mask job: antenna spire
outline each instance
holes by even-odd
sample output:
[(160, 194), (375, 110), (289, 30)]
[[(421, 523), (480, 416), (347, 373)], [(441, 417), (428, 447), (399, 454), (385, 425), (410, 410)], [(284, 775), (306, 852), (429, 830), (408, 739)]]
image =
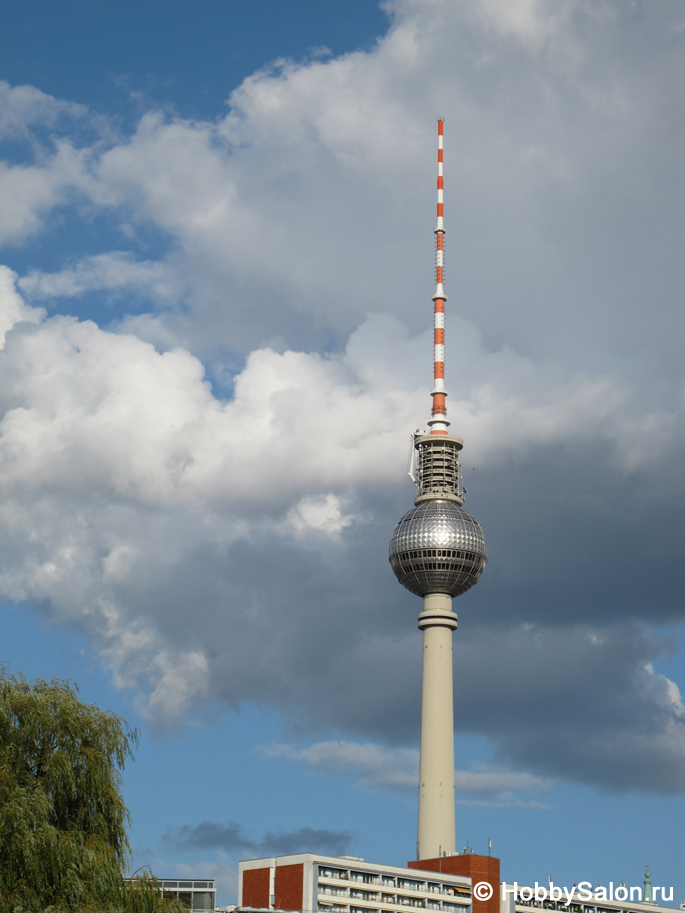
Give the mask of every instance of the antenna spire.
[(449, 424), (446, 414), (444, 375), (444, 321), (446, 296), (443, 289), (444, 266), (444, 238), (445, 230), (443, 224), (443, 132), (444, 118), (438, 118), (438, 167), (437, 190), (437, 224), (434, 230), (436, 237), (436, 290), (433, 297), (434, 303), (434, 384), (431, 394), (433, 401), (431, 418), (428, 423), (431, 427), (431, 435), (446, 435)]

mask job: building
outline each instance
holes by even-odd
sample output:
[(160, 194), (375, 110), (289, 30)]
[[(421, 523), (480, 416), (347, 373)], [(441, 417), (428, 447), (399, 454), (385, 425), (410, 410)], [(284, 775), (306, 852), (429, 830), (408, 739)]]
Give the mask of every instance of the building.
[(180, 902), (190, 910), (204, 913), (208, 911), (215, 912), (215, 884), (213, 879), (202, 879), (198, 880), (159, 879), (159, 884), (165, 896), (177, 898)]
[(471, 913), (472, 895), (470, 877), (460, 874), (433, 872), (368, 863), (360, 857), (346, 856), (329, 856), (310, 853), (241, 861), (239, 865), (239, 895), (238, 908), (255, 908), (267, 910), (316, 911), (323, 913), (407, 913), (409, 908), (440, 911), (444, 913)]
[[(560, 899), (549, 899), (550, 884), (530, 886), (499, 882), (499, 861), (496, 857), (465, 853), (427, 861), (411, 861), (406, 868), (370, 863), (359, 857), (303, 853), (242, 861), (239, 865), (239, 895), (237, 913), (255, 910), (284, 913), (405, 913), (412, 909), (439, 911), (443, 913), (531, 913), (535, 910), (557, 911), (561, 913), (673, 913), (673, 908), (643, 900), (644, 894), (651, 894), (651, 883), (645, 882), (645, 888), (607, 885), (605, 899), (583, 900), (574, 884), (574, 895), (568, 904), (562, 890)], [(479, 900), (473, 893), (473, 885), (485, 882), (494, 889), (489, 900)]]

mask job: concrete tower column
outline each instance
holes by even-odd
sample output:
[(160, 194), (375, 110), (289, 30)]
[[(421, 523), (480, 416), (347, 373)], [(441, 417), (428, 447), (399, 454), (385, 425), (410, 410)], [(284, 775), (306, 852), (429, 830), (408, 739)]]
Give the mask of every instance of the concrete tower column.
[(452, 610), (452, 597), (444, 594), (424, 595), (424, 610), (419, 616), (419, 628), (423, 630), (423, 672), (417, 855), (418, 859), (430, 859), (455, 852), (454, 749), (452, 631), (457, 628), (457, 616)]

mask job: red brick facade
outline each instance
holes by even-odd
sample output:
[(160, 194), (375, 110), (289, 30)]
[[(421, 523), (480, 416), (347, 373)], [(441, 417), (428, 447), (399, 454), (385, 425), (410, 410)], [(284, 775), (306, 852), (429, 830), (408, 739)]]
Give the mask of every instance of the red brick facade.
[(268, 868), (245, 870), (242, 876), (242, 902), (243, 906), (257, 908), (269, 908), (270, 869)]
[(304, 869), (303, 864), (294, 864), (292, 865), (277, 865), (275, 872), (275, 906), (276, 910), (295, 911), (301, 911), (303, 907), (303, 891)]
[(439, 858), (409, 862), (408, 867), (416, 869), (466, 876), (470, 877), (474, 886), (479, 882), (488, 882), (493, 890), (492, 897), (486, 901), (480, 901), (473, 897), (473, 913), (499, 913), (500, 905), (500, 861), (497, 857), (468, 854), (440, 857)]

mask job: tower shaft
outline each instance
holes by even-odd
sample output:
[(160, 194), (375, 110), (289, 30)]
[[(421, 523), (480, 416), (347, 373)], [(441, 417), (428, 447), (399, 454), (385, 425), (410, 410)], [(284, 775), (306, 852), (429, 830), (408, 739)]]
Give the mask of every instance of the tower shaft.
[[(419, 628), (423, 630), (423, 670), (419, 802), (417, 856), (419, 860), (455, 852), (453, 673), (452, 631), (457, 625), (450, 595), (434, 592), (424, 596), (424, 610), (419, 617)], [(444, 383), (445, 329), (444, 256), (443, 191), (443, 119), (438, 119), (438, 157), (436, 247), (436, 288), (434, 296), (434, 376), (429, 437), (441, 441), (447, 439), (449, 423), (446, 412), (446, 392)], [(420, 450), (422, 464), (419, 477), (424, 481), (429, 465), (435, 462), (432, 447), (427, 441)], [(456, 492), (459, 493), (458, 451), (460, 444), (455, 441), (445, 465), (453, 462), (456, 469)], [(435, 487), (436, 479), (431, 478), (430, 489)], [(427, 497), (435, 497), (439, 491), (432, 491)]]
[(457, 616), (452, 611), (452, 597), (442, 594), (432, 594), (424, 597), (424, 610), (419, 617), (419, 626), (423, 631), (423, 667), (417, 856), (419, 860), (455, 853), (454, 750), (453, 725), (453, 663), (452, 632), (457, 626)]

